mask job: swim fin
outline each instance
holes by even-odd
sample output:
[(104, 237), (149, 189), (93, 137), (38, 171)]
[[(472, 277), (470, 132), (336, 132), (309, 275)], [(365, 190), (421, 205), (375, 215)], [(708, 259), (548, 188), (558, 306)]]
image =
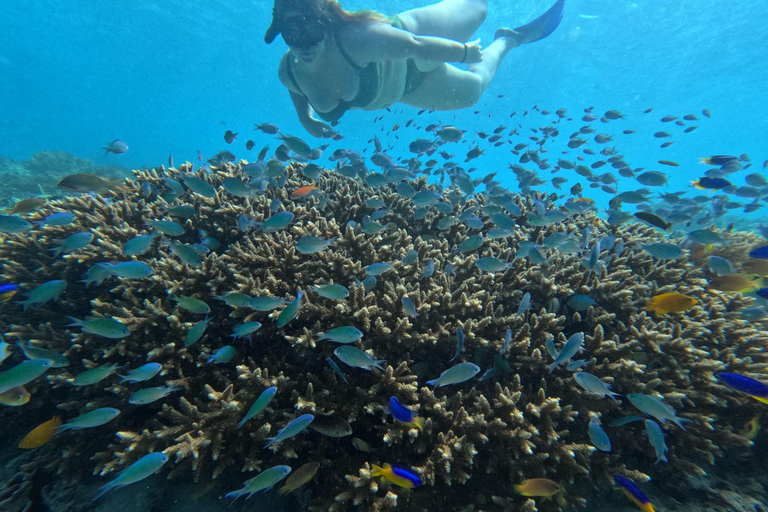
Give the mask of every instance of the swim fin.
[(558, 0), (555, 4), (543, 14), (534, 20), (528, 23), (513, 29), (517, 35), (516, 38), (520, 44), (524, 44), (534, 42), (542, 39), (548, 36), (558, 27), (562, 20), (564, 10), (565, 0)]

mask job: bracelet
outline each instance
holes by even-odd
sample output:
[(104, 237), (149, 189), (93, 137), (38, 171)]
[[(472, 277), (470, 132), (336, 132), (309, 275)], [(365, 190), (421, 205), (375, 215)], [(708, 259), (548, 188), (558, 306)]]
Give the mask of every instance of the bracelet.
[(467, 57), (468, 49), (467, 44), (465, 43), (463, 43), (464, 50), (464, 54), (462, 60), (461, 59), (460, 63), (465, 63)]

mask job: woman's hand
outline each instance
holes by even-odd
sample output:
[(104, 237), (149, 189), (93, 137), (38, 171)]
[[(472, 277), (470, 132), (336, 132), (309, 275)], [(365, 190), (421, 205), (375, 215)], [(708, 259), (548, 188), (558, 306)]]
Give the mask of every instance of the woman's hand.
[(332, 132), (333, 128), (329, 125), (313, 117), (309, 117), (309, 118), (302, 122), (302, 124), (309, 134), (317, 138), (324, 138), (324, 134), (327, 132)]
[(466, 49), (466, 56), (463, 63), (477, 63), (482, 61), (482, 47), (480, 43), (480, 39), (476, 39), (476, 40), (465, 43)]

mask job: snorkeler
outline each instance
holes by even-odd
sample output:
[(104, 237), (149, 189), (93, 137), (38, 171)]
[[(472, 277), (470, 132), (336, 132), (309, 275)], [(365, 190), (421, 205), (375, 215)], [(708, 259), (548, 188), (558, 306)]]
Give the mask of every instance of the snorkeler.
[[(289, 48), (279, 64), (279, 79), (288, 89), (300, 121), (306, 130), (315, 137), (333, 136), (332, 127), (316, 118), (315, 114), (329, 123), (336, 123), (348, 109), (378, 110), (399, 102), (419, 108), (435, 110), (454, 110), (469, 107), (478, 102), (508, 52), (519, 45), (539, 40), (554, 32), (562, 19), (565, 0), (559, 0), (540, 17), (513, 30), (505, 28), (497, 30), (493, 42), (483, 50), (479, 40), (468, 41), (487, 17), (487, 0), (447, 0), (387, 17), (375, 11), (345, 11), (336, 0), (275, 0), (272, 22), (264, 38), (270, 44), (280, 33)], [(450, 63), (467, 63), (467, 70), (461, 69)]]

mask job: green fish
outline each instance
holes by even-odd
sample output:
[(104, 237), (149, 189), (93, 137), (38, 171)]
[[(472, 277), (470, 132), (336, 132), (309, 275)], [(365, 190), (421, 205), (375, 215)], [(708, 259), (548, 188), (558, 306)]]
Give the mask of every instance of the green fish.
[(128, 402), (133, 405), (145, 405), (154, 402), (163, 398), (173, 392), (181, 389), (169, 386), (162, 386), (160, 387), (147, 388), (136, 391), (129, 397)]
[(347, 288), (341, 285), (337, 284), (329, 284), (331, 285), (315, 286), (311, 286), (310, 289), (314, 292), (323, 297), (327, 299), (334, 300), (340, 300), (345, 298), (350, 294)]
[(31, 291), (28, 298), (24, 301), (19, 302), (22, 306), (23, 312), (30, 306), (36, 307), (41, 306), (51, 299), (56, 300), (66, 287), (66, 282), (62, 280), (53, 280), (41, 284)]
[(27, 360), (20, 363), (0, 375), (0, 394), (16, 387), (22, 386), (33, 380), (41, 375), (51, 367), (52, 361), (45, 359), (38, 359), (34, 360)]
[(211, 311), (210, 307), (203, 301), (194, 297), (184, 296), (178, 297), (171, 294), (170, 299), (177, 302), (178, 306), (192, 313), (199, 314), (206, 314)]
[(287, 304), (285, 300), (272, 297), (260, 296), (256, 296), (249, 300), (249, 307), (257, 311), (268, 312), (273, 310), (284, 304)]
[(362, 338), (363, 334), (359, 329), (351, 326), (341, 326), (326, 332), (317, 333), (316, 341), (327, 340), (343, 344), (348, 344), (353, 343)]
[(204, 180), (193, 176), (184, 176), (182, 179), (183, 183), (193, 192), (208, 198), (213, 198), (216, 194), (214, 187)]
[(183, 235), (185, 231), (183, 226), (175, 222), (171, 221), (147, 221), (146, 224), (152, 227), (161, 233), (168, 236), (179, 236)]
[[(46, 359), (51, 361), (51, 368), (60, 368), (68, 366), (70, 363), (66, 357), (55, 352), (45, 349), (34, 347), (29, 344), (29, 342), (25, 343), (19, 338), (16, 344), (28, 359), (33, 360)], [(0, 356), (0, 362), (3, 360)]]
[(297, 316), (300, 307), (301, 301), (304, 291), (298, 291), (296, 299), (290, 303), (286, 307), (279, 315), (276, 322), (276, 327), (279, 329), (283, 327)]
[(236, 428), (239, 429), (249, 420), (265, 409), (273, 399), (277, 391), (277, 386), (273, 386), (263, 391), (248, 411), (246, 415)]
[(188, 347), (197, 342), (203, 335), (205, 331), (208, 324), (211, 320), (211, 319), (207, 317), (204, 320), (197, 323), (191, 327), (185, 336), (184, 347)]
[(112, 420), (120, 414), (119, 409), (109, 408), (100, 408), (81, 415), (66, 423), (56, 428), (58, 433), (68, 430), (75, 430), (100, 426)]
[(79, 320), (73, 317), (67, 317), (74, 322), (66, 327), (73, 326), (81, 327), (82, 331), (88, 333), (112, 339), (118, 339), (126, 337), (130, 335), (130, 330), (122, 323), (112, 318), (104, 318), (86, 317), (85, 320)]
[(73, 385), (78, 386), (92, 385), (103, 380), (114, 373), (120, 366), (113, 364), (109, 366), (103, 366), (82, 372), (75, 377), (73, 381)]
[(179, 244), (171, 243), (169, 245), (171, 252), (179, 258), (183, 263), (192, 267), (198, 267), (202, 266), (202, 260), (199, 253), (189, 245), (185, 244)]
[(334, 350), (334, 354), (343, 362), (348, 365), (353, 367), (360, 368), (370, 371), (375, 367), (383, 371), (385, 370), (381, 365), (387, 361), (385, 360), (377, 360), (373, 359), (364, 352), (354, 347), (347, 345), (343, 345)]
[(92, 501), (94, 501), (110, 490), (121, 488), (127, 485), (141, 481), (157, 472), (168, 460), (168, 456), (161, 452), (149, 454), (141, 458), (124, 470), (113, 480), (100, 488), (97, 495)]
[[(128, 240), (123, 246), (123, 253), (125, 256), (140, 255), (144, 254), (149, 251), (155, 239), (160, 235), (156, 233), (148, 235), (141, 235)], [(183, 234), (183, 227), (182, 232)]]
[(221, 296), (214, 296), (214, 298), (224, 301), (227, 305), (235, 307), (251, 307), (252, 299), (251, 297), (245, 294), (233, 292), (231, 292)]

